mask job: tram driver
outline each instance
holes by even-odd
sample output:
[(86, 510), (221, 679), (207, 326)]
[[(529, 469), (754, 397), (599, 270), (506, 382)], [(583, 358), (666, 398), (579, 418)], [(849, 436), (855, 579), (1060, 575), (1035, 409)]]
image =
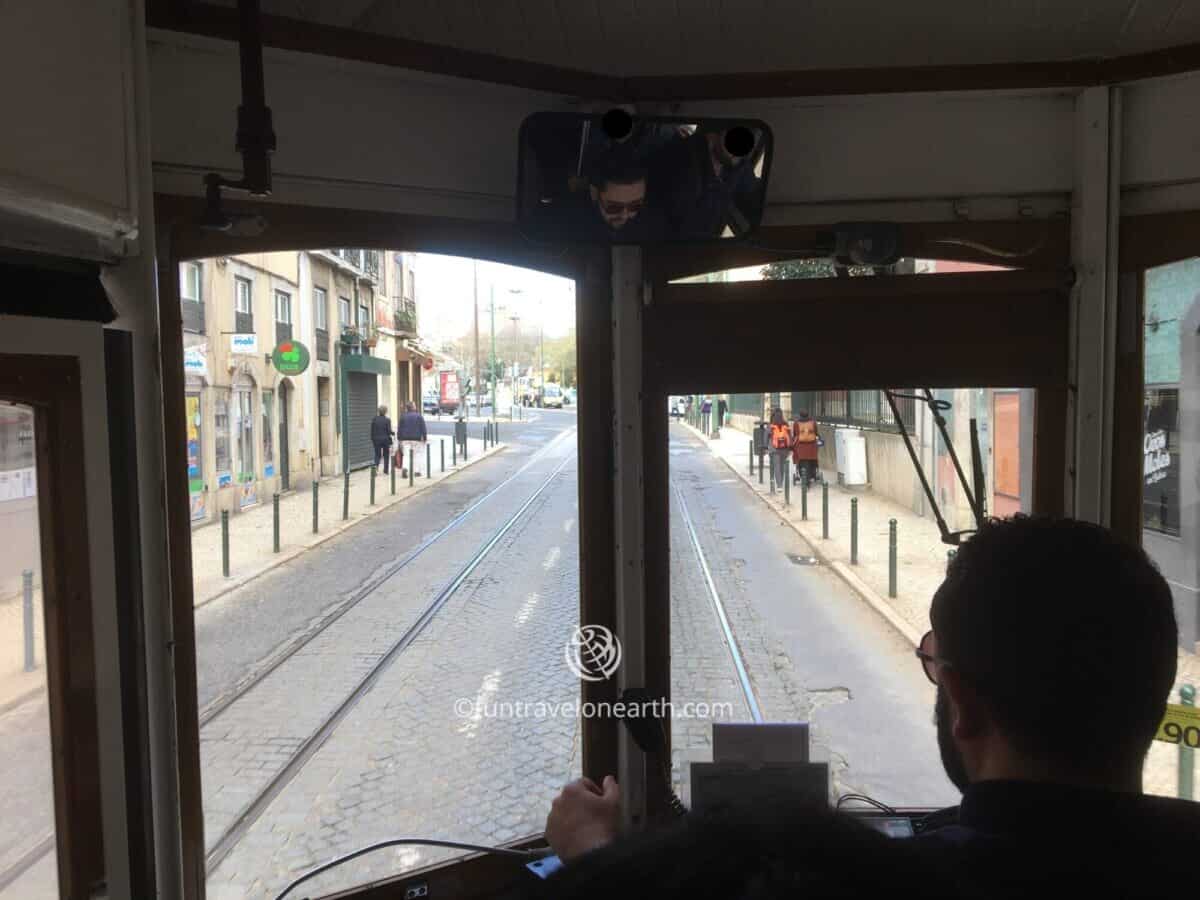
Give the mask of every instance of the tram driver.
[[(1200, 858), (1200, 804), (1142, 794), (1142, 768), (1175, 679), (1177, 630), (1169, 585), (1145, 553), (1098, 526), (1067, 519), (1020, 516), (987, 524), (959, 550), (931, 604), (931, 627), (916, 654), (937, 690), (935, 712), (938, 746), (946, 773), (964, 796), (950, 823), (911, 840), (933, 850), (986, 895), (1016, 896), (1035, 886), (1110, 896), (1146, 896), (1174, 872), (1186, 880), (1189, 861)], [(572, 864), (618, 837), (620, 787), (610, 775), (599, 786), (585, 779), (569, 784), (555, 800), (546, 824), (546, 839), (562, 860)]]

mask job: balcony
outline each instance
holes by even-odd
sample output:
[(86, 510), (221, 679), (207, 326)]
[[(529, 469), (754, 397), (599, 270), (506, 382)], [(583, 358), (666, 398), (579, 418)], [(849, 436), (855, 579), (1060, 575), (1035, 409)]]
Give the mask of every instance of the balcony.
[(251, 313), (235, 312), (235, 332), (241, 334), (248, 334), (254, 332), (254, 327), (253, 316)]
[(346, 248), (335, 248), (328, 252), (356, 269), (371, 281), (378, 282), (382, 256), (381, 251)]
[(318, 329), (315, 330), (315, 352), (317, 360), (322, 361), (329, 361), (331, 357), (330, 350), (330, 338), (328, 330)]
[(205, 308), (202, 302), (184, 299), (181, 303), (182, 325), (184, 331), (201, 334), (205, 333)]
[(402, 336), (417, 336), (417, 319), (415, 307), (404, 305), (396, 308), (393, 314), (393, 329)]
[(291, 323), (276, 321), (275, 326), (275, 340), (276, 346), (285, 341), (290, 341), (292, 338), (292, 327)]

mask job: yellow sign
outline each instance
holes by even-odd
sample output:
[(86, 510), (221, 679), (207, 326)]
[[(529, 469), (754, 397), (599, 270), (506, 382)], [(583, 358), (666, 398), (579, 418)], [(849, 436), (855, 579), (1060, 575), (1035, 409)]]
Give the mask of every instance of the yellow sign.
[(1155, 736), (1156, 740), (1174, 744), (1180, 744), (1192, 748), (1200, 748), (1200, 708), (1178, 704), (1168, 704), (1166, 713)]

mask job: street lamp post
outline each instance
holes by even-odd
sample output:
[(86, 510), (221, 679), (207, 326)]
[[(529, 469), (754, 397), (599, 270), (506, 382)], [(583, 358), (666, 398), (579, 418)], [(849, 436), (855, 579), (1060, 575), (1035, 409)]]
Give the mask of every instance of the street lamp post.
[(513, 322), (514, 330), (514, 342), (512, 376), (512, 391), (515, 400), (517, 395), (519, 363), (519, 324), (520, 316), (514, 314), (508, 317)]

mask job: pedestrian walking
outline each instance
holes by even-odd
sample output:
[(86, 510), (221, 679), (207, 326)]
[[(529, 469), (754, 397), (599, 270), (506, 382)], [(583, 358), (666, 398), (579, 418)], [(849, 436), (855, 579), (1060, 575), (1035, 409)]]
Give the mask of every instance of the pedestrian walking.
[(807, 411), (802, 410), (798, 414), (793, 426), (793, 460), (795, 464), (795, 483), (799, 484), (805, 477), (811, 484), (819, 479), (818, 451), (822, 443), (816, 424)]
[(406, 466), (410, 450), (412, 455), (414, 474), (417, 474), (417, 465), (423, 457), (424, 446), (427, 439), (426, 423), (422, 414), (416, 410), (415, 404), (411, 401), (406, 404), (406, 410), (400, 418), (397, 425), (398, 449), (399, 458), (397, 463), (401, 468), (401, 477), (409, 477)]
[(726, 418), (728, 407), (726, 399), (722, 397), (717, 400), (717, 417), (716, 424), (713, 430), (713, 438), (720, 437), (720, 430), (726, 423)]
[(380, 405), (378, 409), (378, 415), (371, 420), (371, 438), (374, 449), (374, 467), (378, 472), (381, 459), (383, 464), (383, 473), (388, 475), (390, 448), (394, 434), (391, 421), (388, 417), (386, 405)]
[(702, 401), (701, 405), (702, 423), (702, 430), (705, 434), (709, 433), (711, 425), (712, 402), (710, 397), (705, 396)]
[(771, 477), (774, 486), (782, 489), (784, 485), (785, 471), (787, 462), (792, 452), (793, 440), (791, 430), (780, 408), (775, 408), (772, 412), (770, 423)]

